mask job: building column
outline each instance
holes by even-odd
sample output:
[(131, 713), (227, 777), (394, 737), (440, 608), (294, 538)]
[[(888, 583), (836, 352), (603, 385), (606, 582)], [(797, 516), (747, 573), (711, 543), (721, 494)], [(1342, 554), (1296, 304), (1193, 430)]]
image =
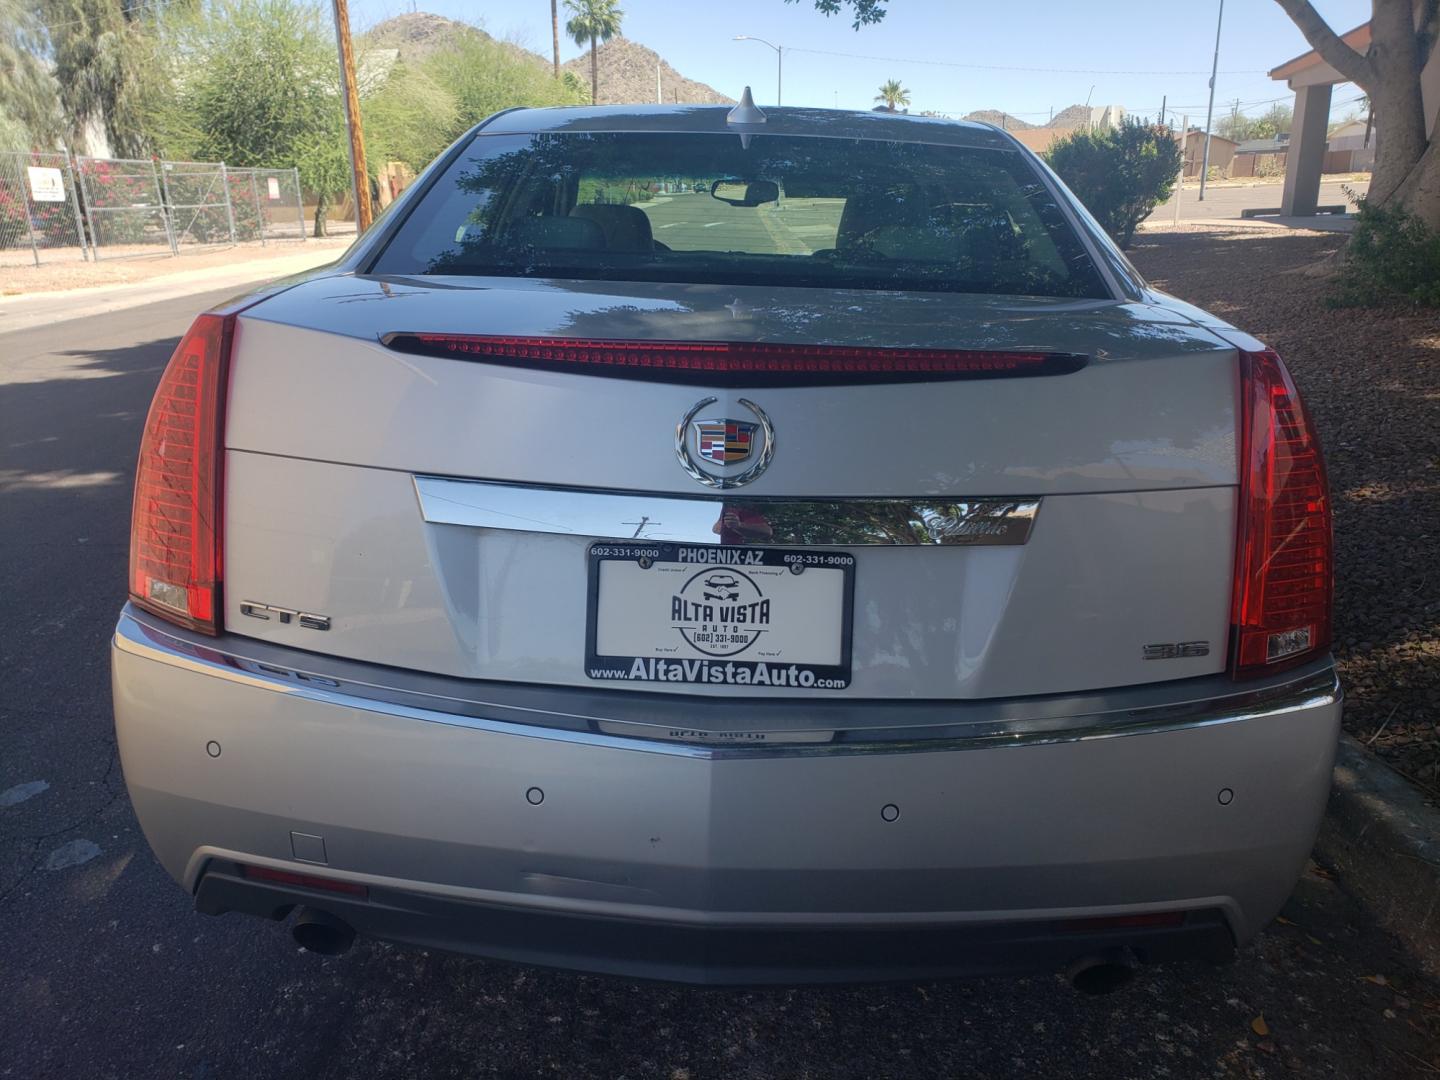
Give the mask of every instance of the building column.
[(1303, 86), (1297, 90), (1291, 134), (1286, 159), (1286, 167), (1280, 213), (1287, 216), (1305, 216), (1315, 214), (1318, 204), (1319, 190), (1327, 141), (1327, 133), (1332, 93), (1332, 84)]

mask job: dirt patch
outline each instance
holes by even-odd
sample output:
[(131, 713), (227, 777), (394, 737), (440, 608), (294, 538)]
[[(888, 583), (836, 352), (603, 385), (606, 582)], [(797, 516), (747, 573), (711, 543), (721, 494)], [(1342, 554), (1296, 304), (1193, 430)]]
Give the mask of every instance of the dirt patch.
[(93, 262), (84, 261), (77, 247), (70, 258), (63, 258), (64, 253), (48, 252), (42, 254), (42, 259), (53, 259), (39, 265), (0, 265), (0, 296), (25, 295), (90, 287), (136, 283), (197, 270), (287, 257), (318, 249), (341, 251), (355, 241), (352, 234), (322, 239), (272, 241), (264, 245), (257, 242), (187, 251), (178, 256), (142, 250), (126, 258), (106, 258)]
[(1292, 371), (1323, 439), (1333, 497), (1336, 543), (1336, 653), (1347, 696), (1343, 721), (1347, 730), (1433, 796), (1440, 797), (1440, 551), (1440, 312), (1408, 309), (1334, 309), (1325, 304), (1330, 285), (1300, 272), (1337, 249), (1344, 238), (1327, 234), (1187, 226), (1177, 231), (1139, 233), (1131, 257), (1154, 284), (1223, 317), (1277, 348)]

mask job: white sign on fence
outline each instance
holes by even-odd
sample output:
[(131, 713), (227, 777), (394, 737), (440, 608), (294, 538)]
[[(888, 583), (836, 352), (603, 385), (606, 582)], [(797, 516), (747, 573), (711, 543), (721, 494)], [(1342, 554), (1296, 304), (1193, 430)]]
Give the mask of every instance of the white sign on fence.
[(36, 202), (65, 202), (65, 195), (63, 177), (60, 169), (43, 167), (27, 167), (28, 176), (32, 200)]
[(267, 188), (269, 200), (279, 200), (281, 197), (279, 182), (277, 178), (271, 177), (267, 179)]

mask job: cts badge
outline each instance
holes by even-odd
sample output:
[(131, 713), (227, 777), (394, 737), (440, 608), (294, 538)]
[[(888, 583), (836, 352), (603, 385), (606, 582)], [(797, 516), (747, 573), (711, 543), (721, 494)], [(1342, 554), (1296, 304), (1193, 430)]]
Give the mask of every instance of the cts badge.
[(1173, 643), (1156, 643), (1143, 646), (1142, 655), (1145, 660), (1166, 660), (1209, 656), (1209, 642), (1204, 640)]
[(331, 618), (327, 615), (303, 612), (278, 606), (243, 600), (240, 605), (241, 614), (254, 618), (268, 621), (273, 619), (283, 624), (297, 624), (303, 628), (322, 631), (331, 630)]
[[(706, 486), (724, 489), (738, 487), (755, 479), (767, 468), (774, 455), (775, 435), (769, 418), (757, 404), (745, 398), (734, 399), (754, 416), (754, 420), (741, 420), (725, 417), (697, 419), (703, 411), (716, 404), (719, 399), (712, 396), (697, 402), (685, 415), (676, 427), (675, 447), (678, 460), (687, 473)], [(737, 472), (735, 466), (746, 466)]]

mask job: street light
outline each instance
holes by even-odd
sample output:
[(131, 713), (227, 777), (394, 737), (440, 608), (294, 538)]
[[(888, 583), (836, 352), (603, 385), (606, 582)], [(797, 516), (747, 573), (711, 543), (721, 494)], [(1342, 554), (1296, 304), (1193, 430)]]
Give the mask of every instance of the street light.
[(1209, 103), (1207, 107), (1206, 134), (1200, 175), (1199, 200), (1204, 202), (1211, 145), (1211, 133), (1216, 77), (1218, 73), (1218, 61), (1223, 13), (1224, 0), (1220, 0), (1218, 13), (1215, 49), (1209, 86)]
[(777, 52), (777, 106), (782, 105), (783, 51), (783, 46), (777, 45), (762, 38), (746, 35), (738, 35), (732, 40), (739, 41), (754, 41), (766, 45)]

